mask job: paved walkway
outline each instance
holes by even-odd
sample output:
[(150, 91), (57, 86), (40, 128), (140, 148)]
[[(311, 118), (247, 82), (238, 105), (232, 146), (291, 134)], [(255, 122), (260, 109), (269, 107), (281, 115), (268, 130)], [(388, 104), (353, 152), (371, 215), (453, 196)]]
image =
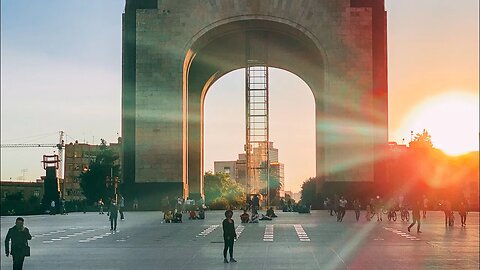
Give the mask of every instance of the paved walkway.
[[(479, 269), (479, 213), (468, 213), (466, 229), (461, 227), (445, 228), (443, 221), (443, 212), (429, 212), (423, 221), (421, 234), (406, 232), (407, 222), (365, 221), (363, 211), (360, 222), (356, 222), (353, 211), (348, 211), (343, 223), (339, 223), (325, 211), (314, 211), (310, 214), (286, 213), (277, 213), (279, 217), (271, 221), (262, 221), (258, 224), (240, 224), (239, 212), (235, 212), (234, 217), (238, 239), (235, 244), (235, 256), (237, 263), (224, 264), (222, 256), (223, 243), (221, 223), (223, 219), (223, 211), (206, 212), (207, 220), (186, 220), (181, 224), (162, 224), (162, 212), (126, 212), (126, 220), (120, 221), (116, 234), (109, 231), (108, 216), (95, 213), (74, 213), (64, 216), (25, 216), (25, 222), (34, 237), (30, 243), (32, 256), (25, 260), (25, 269), (218, 269), (384, 269)], [(15, 217), (1, 217), (1, 236), (3, 241), (8, 228), (14, 224)], [(11, 258), (5, 258), (3, 242), (1, 251), (1, 269), (12, 269)]]

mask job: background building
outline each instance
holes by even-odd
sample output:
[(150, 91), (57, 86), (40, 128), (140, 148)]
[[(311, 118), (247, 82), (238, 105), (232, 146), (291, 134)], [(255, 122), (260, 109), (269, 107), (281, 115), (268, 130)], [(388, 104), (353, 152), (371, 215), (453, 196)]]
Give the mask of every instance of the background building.
[[(83, 200), (84, 198), (80, 185), (80, 174), (84, 171), (88, 170), (91, 161), (95, 160), (96, 156), (100, 150), (100, 145), (92, 145), (75, 141), (75, 143), (70, 143), (65, 145), (64, 172), (64, 181), (61, 182), (61, 189), (64, 194), (65, 201)], [(119, 159), (116, 160), (115, 165), (121, 165), (121, 159), (120, 153), (121, 143), (121, 139), (119, 138), (117, 143), (110, 143), (107, 147), (113, 150), (113, 152), (119, 155)]]
[(13, 194), (17, 193), (21, 193), (24, 199), (27, 200), (32, 197), (36, 197), (40, 200), (43, 196), (44, 192), (44, 185), (43, 180), (38, 179), (36, 182), (16, 181), (4, 180), (0, 181), (1, 193), (1, 201), (3, 202), (7, 196)]
[[(247, 183), (246, 174), (246, 153), (240, 153), (236, 161), (214, 161), (214, 173), (226, 173), (230, 175), (230, 178), (236, 181), (249, 190), (249, 183)], [(273, 147), (273, 142), (269, 142), (269, 150), (270, 172), (270, 179), (278, 179), (281, 186), (277, 196), (283, 197), (285, 193), (284, 190), (284, 164), (279, 161), (279, 150)], [(251, 186), (256, 186), (261, 188), (265, 188), (265, 175), (260, 175), (255, 178), (256, 183), (252, 183)], [(255, 154), (260, 155), (261, 151), (257, 151), (256, 149), (253, 149), (254, 156), (253, 157), (254, 159), (261, 160), (261, 157), (256, 157)]]

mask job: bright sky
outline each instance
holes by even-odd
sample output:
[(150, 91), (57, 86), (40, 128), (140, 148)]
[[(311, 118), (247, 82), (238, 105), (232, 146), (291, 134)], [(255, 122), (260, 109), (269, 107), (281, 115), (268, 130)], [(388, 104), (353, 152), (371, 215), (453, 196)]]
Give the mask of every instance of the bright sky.
[[(1, 4), (1, 143), (58, 143), (58, 130), (66, 131), (68, 143), (75, 139), (99, 144), (101, 137), (111, 142), (116, 140), (121, 124), (121, 14), (125, 5), (123, 0), (86, 1), (82, 0), (51, 0), (47, 1), (27, 0), (3, 0)], [(452, 154), (478, 150), (479, 128), (479, 77), (479, 24), (479, 4), (477, 0), (387, 0), (388, 23), (389, 79), (389, 140), (401, 143), (403, 137), (408, 143), (411, 130), (418, 133), (425, 127), (432, 135), (434, 146)], [(280, 161), (285, 163), (286, 190), (299, 191), (302, 181), (315, 174), (313, 97), (305, 83), (293, 75), (274, 69), (271, 73), (271, 137), (280, 153)], [(212, 170), (214, 160), (234, 160), (244, 145), (244, 104), (237, 100), (243, 100), (243, 71), (235, 71), (220, 79), (208, 93), (205, 105), (205, 170)], [(44, 174), (40, 161), (43, 154), (53, 154), (54, 148), (1, 149), (1, 180), (23, 177), (32, 180)], [(296, 97), (292, 104), (292, 94)]]

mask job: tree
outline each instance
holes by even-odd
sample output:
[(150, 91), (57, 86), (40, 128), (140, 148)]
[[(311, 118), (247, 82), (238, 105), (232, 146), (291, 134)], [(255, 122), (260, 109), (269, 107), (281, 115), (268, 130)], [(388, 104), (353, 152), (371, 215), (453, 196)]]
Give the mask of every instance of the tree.
[(226, 176), (223, 174), (218, 173), (214, 174), (210, 171), (205, 173), (204, 179), (205, 204), (209, 204), (217, 199), (221, 197), (222, 183), (222, 179)]
[(88, 203), (92, 203), (97, 201), (101, 198), (104, 200), (109, 197), (114, 195), (113, 184), (110, 184), (110, 188), (107, 188), (107, 177), (119, 177), (119, 165), (114, 164), (119, 157), (111, 149), (107, 147), (106, 142), (102, 140), (99, 151), (95, 158), (90, 163), (88, 169), (83, 171), (80, 176), (80, 185)]
[(410, 146), (411, 148), (424, 149), (432, 149), (433, 147), (432, 141), (431, 140), (431, 136), (426, 129), (425, 130), (424, 128), (422, 133), (417, 133), (414, 138), (412, 142), (410, 142)]
[(231, 180), (229, 175), (224, 173), (217, 173), (207, 172), (204, 177), (206, 204), (211, 206), (216, 204), (216, 208), (237, 208), (243, 205), (244, 201), (244, 188), (238, 183), (233, 180)]
[[(274, 203), (272, 202), (279, 203), (280, 198), (276, 196), (280, 193), (279, 192), (283, 185), (279, 176), (279, 168), (277, 167), (269, 166), (269, 175), (267, 175), (267, 169), (262, 169), (260, 172), (260, 180), (265, 184), (265, 188), (260, 189), (260, 193), (263, 194), (267, 194), (267, 184), (268, 182), (269, 190), (269, 201), (270, 205), (274, 205)], [(260, 166), (260, 167), (265, 168), (266, 168), (266, 162), (262, 162)]]
[(316, 186), (317, 178), (310, 178), (303, 182), (301, 189), (301, 199), (303, 204), (306, 205), (311, 205), (316, 199)]

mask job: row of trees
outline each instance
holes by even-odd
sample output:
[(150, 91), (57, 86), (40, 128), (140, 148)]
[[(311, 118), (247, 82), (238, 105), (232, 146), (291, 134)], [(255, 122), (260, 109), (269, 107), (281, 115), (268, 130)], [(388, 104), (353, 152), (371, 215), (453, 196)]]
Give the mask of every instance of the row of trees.
[[(99, 152), (94, 160), (89, 164), (89, 168), (80, 174), (80, 185), (88, 204), (95, 203), (100, 198), (108, 198), (112, 196), (114, 191), (112, 187), (108, 187), (107, 179), (114, 177), (119, 176), (119, 165), (114, 165), (118, 157), (112, 150), (107, 147), (103, 141)], [(205, 202), (211, 209), (241, 208), (245, 201), (245, 190), (240, 184), (230, 178), (229, 174), (207, 172), (204, 177)], [(270, 179), (271, 183), (271, 193), (275, 194), (280, 186), (278, 180)]]
[[(411, 201), (425, 195), (432, 202), (445, 199), (455, 202), (467, 197), (470, 201), (471, 209), (478, 209), (478, 195), (479, 153), (475, 152), (456, 157), (447, 155), (441, 151), (433, 147), (431, 135), (424, 129), (422, 133), (417, 133), (407, 149), (399, 152), (388, 152), (386, 158), (382, 161), (386, 170), (386, 178), (374, 183), (340, 183), (326, 182), (321, 178), (309, 178), (302, 184), (302, 201), (315, 207), (320, 208), (325, 197), (331, 197), (335, 194), (342, 194), (350, 198), (359, 198), (365, 200), (373, 196), (380, 195), (384, 198), (397, 198), (402, 195)], [(476, 190), (476, 194), (471, 192)]]

